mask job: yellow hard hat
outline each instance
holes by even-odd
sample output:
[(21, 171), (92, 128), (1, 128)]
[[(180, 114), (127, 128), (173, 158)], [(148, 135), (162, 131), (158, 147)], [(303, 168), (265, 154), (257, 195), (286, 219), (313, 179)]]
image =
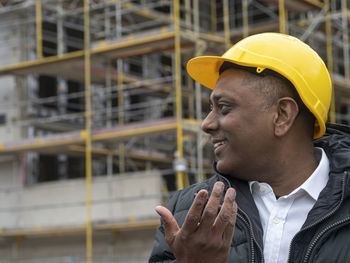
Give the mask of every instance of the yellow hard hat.
[(189, 61), (187, 65), (187, 71), (192, 78), (210, 89), (214, 89), (219, 76), (219, 70), (223, 62), (227, 61), (241, 66), (252, 67), (256, 68), (258, 74), (265, 69), (270, 69), (280, 74), (289, 80), (294, 86), (303, 102), (316, 118), (314, 130), (314, 139), (319, 138), (324, 134), (326, 129), (325, 124), (330, 104), (332, 89), (331, 79), (328, 71), (323, 61), (315, 51), (306, 44), (295, 37), (278, 33), (263, 33), (247, 37), (234, 45), (225, 53), (221, 57), (211, 56), (203, 56), (194, 58)]

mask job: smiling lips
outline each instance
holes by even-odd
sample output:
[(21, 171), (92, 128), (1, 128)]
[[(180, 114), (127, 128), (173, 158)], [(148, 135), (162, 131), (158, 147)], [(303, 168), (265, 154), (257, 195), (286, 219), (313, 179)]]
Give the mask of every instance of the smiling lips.
[(225, 144), (225, 141), (223, 140), (221, 141), (217, 141), (213, 143), (214, 149), (214, 151), (221, 146)]

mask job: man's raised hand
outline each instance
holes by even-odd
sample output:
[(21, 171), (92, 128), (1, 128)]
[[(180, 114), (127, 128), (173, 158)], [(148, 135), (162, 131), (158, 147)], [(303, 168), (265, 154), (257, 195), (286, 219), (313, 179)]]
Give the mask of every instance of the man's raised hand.
[(219, 213), (220, 203), (224, 190), (224, 184), (221, 182), (216, 182), (209, 200), (208, 199), (208, 192), (204, 190), (199, 191), (194, 200), (190, 208), (182, 227), (180, 228), (172, 214), (167, 208), (160, 206), (156, 207), (156, 211), (162, 218), (164, 222), (165, 238), (175, 257), (178, 263), (198, 262), (203, 263), (209, 262), (224, 263), (227, 259), (235, 227), (237, 211), (237, 205), (235, 201), (235, 189), (229, 188), (226, 192), (223, 204)]

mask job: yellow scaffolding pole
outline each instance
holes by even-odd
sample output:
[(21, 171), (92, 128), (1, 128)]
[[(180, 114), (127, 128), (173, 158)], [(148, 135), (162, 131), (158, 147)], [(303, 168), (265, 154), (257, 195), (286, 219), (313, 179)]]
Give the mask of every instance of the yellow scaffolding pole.
[[(123, 126), (124, 122), (124, 104), (123, 83), (123, 63), (121, 59), (117, 59), (118, 83), (118, 124)], [(120, 152), (119, 159), (119, 172), (121, 173), (125, 173), (125, 146), (123, 142), (119, 143), (119, 154)]]
[(211, 29), (212, 33), (216, 33), (217, 21), (216, 4), (216, 0), (211, 0), (210, 2), (211, 18)]
[[(201, 147), (202, 135), (201, 130), (198, 130), (197, 135), (197, 143), (196, 141), (197, 147), (197, 182), (203, 181), (203, 147)], [(202, 116), (201, 87), (198, 82), (195, 82), (195, 87), (196, 109), (196, 115), (197, 123), (202, 123)], [(199, 40), (199, 31), (195, 31), (195, 41), (196, 45), (195, 50), (195, 56), (200, 56), (203, 52), (203, 40)], [(217, 24), (216, 15), (216, 0), (211, 0), (212, 29), (213, 33), (217, 32), (216, 31), (216, 22)], [(199, 0), (194, 0), (194, 6), (195, 20), (194, 18), (195, 28), (199, 28), (199, 22), (200, 24), (199, 15)]]
[(36, 0), (36, 47), (37, 59), (41, 59), (43, 57), (42, 44), (42, 5), (41, 0)]
[(244, 38), (248, 36), (249, 34), (249, 30), (248, 25), (249, 27), (248, 12), (248, 0), (242, 0), (242, 14), (243, 30), (243, 36)]
[[(182, 111), (181, 76), (181, 52), (180, 47), (181, 49), (180, 42), (180, 19), (179, 0), (174, 0), (174, 9), (175, 43), (175, 80), (176, 102), (176, 107), (177, 129), (177, 158), (183, 159), (183, 137), (182, 116)], [(177, 186), (179, 190), (184, 188), (184, 172), (178, 170), (177, 175)]]
[(286, 34), (286, 19), (285, 4), (284, 0), (279, 0), (279, 29), (280, 33)]
[(92, 170), (91, 163), (92, 159), (91, 146), (91, 77), (90, 54), (90, 45), (89, 14), (89, 0), (84, 0), (84, 53), (85, 91), (85, 119), (86, 125), (85, 129), (86, 133), (86, 141), (85, 139), (86, 147), (85, 157), (86, 173), (86, 234), (86, 263), (92, 263), (92, 228), (91, 209), (92, 203), (91, 190)]
[[(330, 0), (325, 1), (326, 7), (326, 19), (325, 23), (326, 37), (326, 41), (327, 61), (327, 66), (332, 78), (333, 70), (333, 60), (332, 47), (332, 43), (331, 16), (330, 11), (331, 7), (330, 4)], [(336, 121), (335, 108), (335, 99), (334, 86), (333, 88), (330, 110), (330, 121), (333, 123), (337, 122)]]
[(224, 19), (224, 30), (225, 44), (227, 50), (231, 45), (230, 34), (230, 29), (229, 12), (229, 0), (223, 0)]

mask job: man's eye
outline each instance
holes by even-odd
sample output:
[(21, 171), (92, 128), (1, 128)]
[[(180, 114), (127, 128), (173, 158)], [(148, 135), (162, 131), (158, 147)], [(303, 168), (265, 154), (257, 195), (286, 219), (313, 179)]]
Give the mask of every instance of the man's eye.
[(226, 114), (230, 111), (230, 107), (228, 105), (224, 104), (220, 104), (219, 103), (218, 108), (222, 114)]

